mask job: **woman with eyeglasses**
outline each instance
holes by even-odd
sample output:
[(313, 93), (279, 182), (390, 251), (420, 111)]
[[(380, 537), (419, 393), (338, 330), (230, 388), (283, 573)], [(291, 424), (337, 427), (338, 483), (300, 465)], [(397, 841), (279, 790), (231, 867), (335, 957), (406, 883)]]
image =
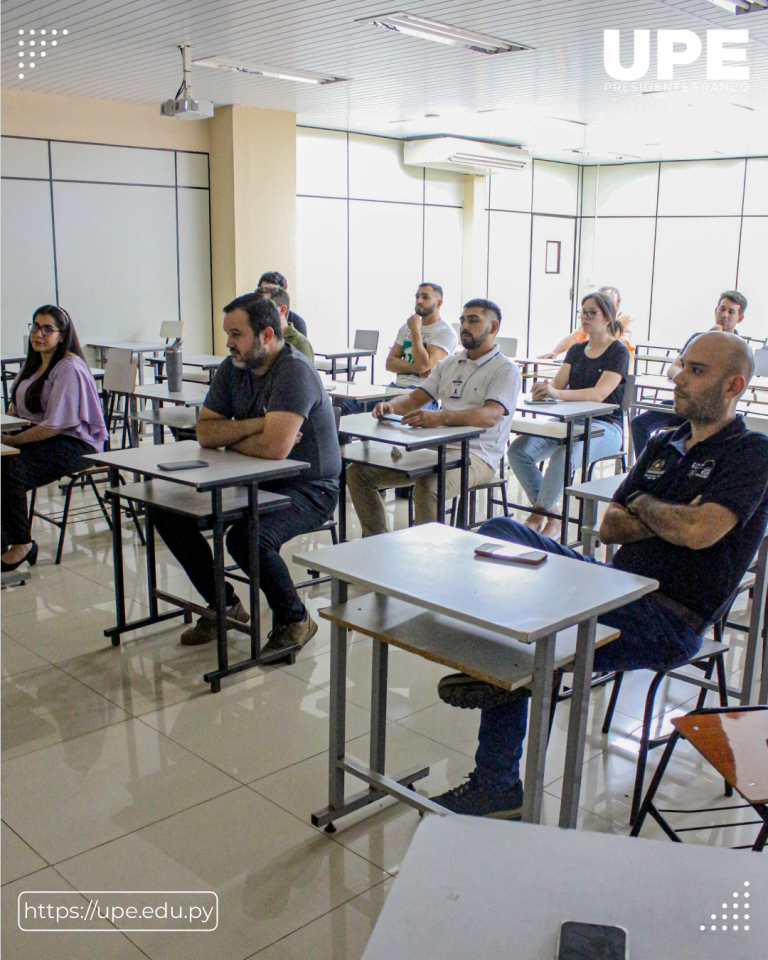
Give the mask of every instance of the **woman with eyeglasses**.
[[(617, 404), (617, 410), (591, 421), (605, 431), (600, 437), (591, 436), (589, 447), (590, 462), (620, 451), (623, 441), (623, 415), (620, 407), (630, 359), (628, 348), (618, 339), (621, 329), (613, 301), (603, 293), (592, 293), (582, 299), (581, 321), (587, 336), (586, 342), (571, 346), (558, 372), (551, 381), (539, 381), (532, 386), (533, 400), (587, 401)], [(560, 520), (546, 517), (559, 500), (563, 491), (565, 446), (554, 439), (521, 435), (510, 445), (508, 456), (510, 466), (533, 506), (525, 525), (547, 536), (557, 539), (561, 528)], [(572, 465), (575, 470), (582, 462), (583, 446), (580, 441), (572, 446)], [(538, 464), (549, 458), (549, 463), (544, 474), (538, 469)]]
[(30, 421), (31, 426), (18, 433), (2, 435), (2, 443), (19, 448), (19, 455), (2, 459), (2, 572), (13, 570), (26, 560), (31, 566), (37, 562), (38, 546), (32, 539), (27, 504), (27, 492), (60, 479), (88, 466), (83, 454), (101, 451), (108, 436), (96, 385), (84, 358), (73, 322), (66, 310), (54, 305), (44, 305), (35, 311), (30, 328), (29, 346), (25, 362), (12, 387), (9, 413)]

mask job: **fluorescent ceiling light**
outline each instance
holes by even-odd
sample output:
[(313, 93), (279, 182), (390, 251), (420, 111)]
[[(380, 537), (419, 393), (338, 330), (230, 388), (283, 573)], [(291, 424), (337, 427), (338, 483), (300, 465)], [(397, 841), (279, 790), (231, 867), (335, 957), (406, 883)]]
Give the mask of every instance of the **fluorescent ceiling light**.
[[(708, 0), (713, 4), (731, 13), (736, 14), (739, 9), (746, 12), (750, 12), (753, 5), (749, 0)], [(768, 6), (768, 0), (754, 0), (754, 4), (764, 7)]]
[(482, 34), (457, 28), (447, 24), (410, 14), (400, 12), (368, 18), (362, 18), (355, 22), (371, 25), (394, 32), (402, 33), (423, 39), (487, 54), (495, 54), (534, 49), (528, 46), (503, 40)]
[(287, 80), (315, 85), (322, 85), (337, 82), (343, 79), (306, 71), (301, 71), (260, 64), (214, 56), (193, 60), (194, 66), (223, 69), (242, 74)]

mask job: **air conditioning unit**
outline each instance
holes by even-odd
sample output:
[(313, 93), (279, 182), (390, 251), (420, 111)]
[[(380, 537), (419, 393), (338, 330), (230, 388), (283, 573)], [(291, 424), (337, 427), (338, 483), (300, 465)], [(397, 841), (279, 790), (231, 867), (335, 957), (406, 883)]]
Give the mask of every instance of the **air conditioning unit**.
[(462, 173), (481, 175), (511, 171), (522, 170), (530, 164), (531, 156), (528, 151), (520, 147), (509, 146), (447, 136), (404, 141), (404, 164), (446, 170)]

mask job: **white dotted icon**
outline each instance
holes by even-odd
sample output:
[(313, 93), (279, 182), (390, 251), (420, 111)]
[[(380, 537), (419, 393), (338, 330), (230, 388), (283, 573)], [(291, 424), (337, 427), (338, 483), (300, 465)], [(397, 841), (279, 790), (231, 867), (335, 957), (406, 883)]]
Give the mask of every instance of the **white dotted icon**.
[[(37, 51), (33, 50), (26, 52), (20, 49), (19, 54), (20, 61), (18, 66), (22, 71), (25, 69), (25, 64), (21, 58), (30, 57), (30, 61), (38, 55), (41, 58), (46, 57), (48, 51), (42, 50)], [(30, 29), (28, 33), (30, 37), (34, 37), (37, 32), (41, 37), (49, 34), (56, 37), (60, 32), (63, 37), (70, 32), (66, 29), (62, 30), (54, 29), (49, 30), (45, 29)], [(57, 40), (37, 40), (32, 39), (28, 41), (29, 47), (35, 47), (37, 43), (41, 48), (50, 45), (52, 48), (57, 46)], [(33, 70), (36, 66), (36, 62), (29, 62), (26, 66)], [(19, 47), (25, 47), (25, 40), (18, 40)], [(19, 29), (18, 36), (25, 36), (25, 31)], [(23, 80), (25, 75), (23, 72), (18, 74), (19, 79)]]
[[(734, 891), (732, 908), (735, 912), (739, 909), (740, 905), (738, 901), (740, 896), (739, 891)], [(741, 919), (747, 921), (750, 919), (749, 914), (745, 912), (743, 916), (738, 913), (732, 913), (732, 920), (737, 921)], [(748, 900), (750, 893), (745, 891), (742, 895), (744, 899), (743, 908), (746, 911), (749, 907)], [(735, 924), (729, 928), (736, 933), (740, 930), (739, 926)], [(721, 913), (721, 918), (724, 922), (728, 920), (728, 913)], [(719, 928), (714, 922), (709, 929), (714, 932)], [(712, 913), (710, 918), (713, 922), (717, 920), (717, 913)], [(706, 924), (701, 924), (699, 928), (701, 932), (707, 930)], [(745, 923), (741, 928), (744, 931), (749, 931), (749, 925)], [(721, 926), (722, 931), (729, 931), (727, 923)], [(722, 910), (727, 912), (728, 904), (724, 902), (722, 905)], [(744, 888), (749, 887), (749, 881), (744, 881)]]

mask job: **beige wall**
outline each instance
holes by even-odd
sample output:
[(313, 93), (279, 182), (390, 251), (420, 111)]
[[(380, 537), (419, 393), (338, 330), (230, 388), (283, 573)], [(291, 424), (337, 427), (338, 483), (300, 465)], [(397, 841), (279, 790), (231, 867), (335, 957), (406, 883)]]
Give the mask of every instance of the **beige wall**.
[(158, 104), (143, 104), (36, 93), (31, 91), (2, 88), (2, 134), (30, 137), (208, 152), (210, 148), (210, 128), (212, 121), (175, 121), (160, 116)]
[(214, 348), (217, 353), (225, 351), (225, 340), (219, 319), (221, 307), (234, 297), (253, 290), (262, 272), (274, 268), (287, 276), (290, 291), (295, 292), (296, 172), (296, 133), (295, 114), (238, 105), (217, 108), (212, 123), (211, 146), (211, 195), (214, 280)]

